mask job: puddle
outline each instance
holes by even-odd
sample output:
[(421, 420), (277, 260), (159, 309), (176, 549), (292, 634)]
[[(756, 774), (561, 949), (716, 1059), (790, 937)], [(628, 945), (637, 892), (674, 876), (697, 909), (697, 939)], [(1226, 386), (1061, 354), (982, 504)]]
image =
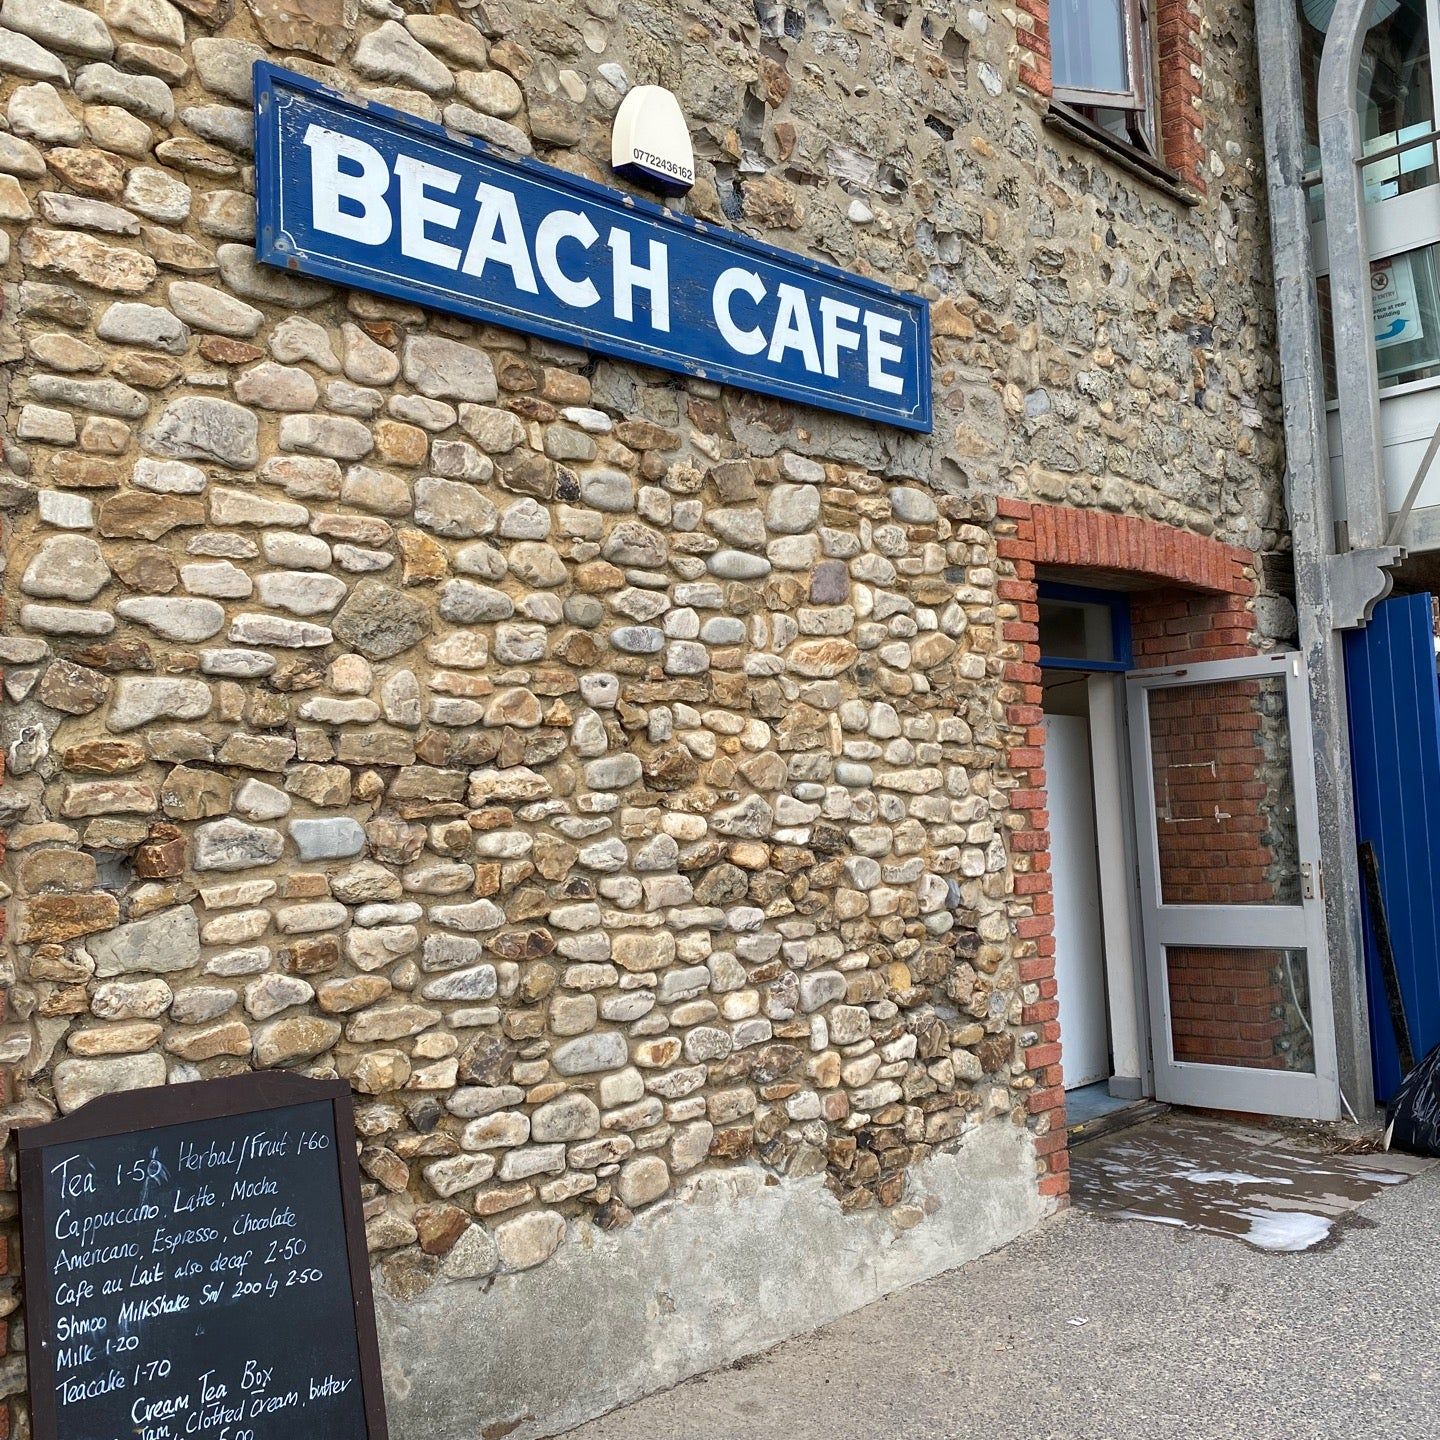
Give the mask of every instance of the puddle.
[(1299, 1148), (1285, 1135), (1173, 1114), (1151, 1123), (1089, 1142), (1072, 1152), (1072, 1201), (1076, 1208), (1105, 1218), (1139, 1221), (1233, 1238), (1268, 1252), (1293, 1253), (1308, 1251), (1330, 1239), (1336, 1224), (1389, 1186), (1400, 1184), (1432, 1163), (1405, 1156), (1337, 1156)]

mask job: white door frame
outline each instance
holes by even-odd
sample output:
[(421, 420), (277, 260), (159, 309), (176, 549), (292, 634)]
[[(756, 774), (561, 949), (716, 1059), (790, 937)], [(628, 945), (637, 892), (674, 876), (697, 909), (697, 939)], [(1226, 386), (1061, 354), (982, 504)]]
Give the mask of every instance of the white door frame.
[[(1179, 1104), (1319, 1119), (1339, 1118), (1340, 1100), (1329, 969), (1320, 881), (1318, 819), (1304, 658), (1296, 651), (1131, 673), (1126, 678), (1145, 968), (1147, 974), (1156, 1098)], [(1270, 676), (1281, 676), (1285, 683), (1302, 900), (1298, 905), (1163, 903), (1160, 886), (1155, 794), (1149, 728), (1149, 695), (1156, 690)], [(1165, 954), (1168, 946), (1293, 949), (1305, 952), (1315, 1070), (1307, 1073), (1181, 1061), (1174, 1059)]]
[(1116, 672), (1092, 672), (1087, 682), (1095, 804), (1097, 851), (1101, 859), (1099, 879), (1104, 930), (1104, 946), (1114, 1072), (1109, 1091), (1116, 1098), (1136, 1100), (1153, 1095), (1147, 1000), (1137, 877), (1136, 844), (1129, 748), (1126, 736), (1124, 677)]

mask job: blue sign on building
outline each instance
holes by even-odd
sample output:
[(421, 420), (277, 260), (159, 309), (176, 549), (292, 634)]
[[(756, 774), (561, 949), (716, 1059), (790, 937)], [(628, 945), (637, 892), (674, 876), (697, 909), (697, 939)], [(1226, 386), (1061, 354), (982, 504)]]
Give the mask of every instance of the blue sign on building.
[(257, 257), (272, 265), (555, 339), (612, 356), (925, 432), (932, 424), (928, 305), (921, 299), (705, 224), (383, 107), (349, 99), (283, 69), (256, 62)]

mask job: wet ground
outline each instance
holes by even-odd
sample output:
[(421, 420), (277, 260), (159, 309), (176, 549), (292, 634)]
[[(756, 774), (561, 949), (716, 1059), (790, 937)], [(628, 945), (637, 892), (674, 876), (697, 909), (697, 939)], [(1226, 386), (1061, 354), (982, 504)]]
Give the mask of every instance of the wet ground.
[(1212, 1121), (1173, 1111), (1157, 1121), (1089, 1141), (1072, 1153), (1072, 1201), (1076, 1208), (1106, 1219), (1140, 1221), (1235, 1238), (1264, 1250), (1298, 1252), (1330, 1240), (1336, 1225), (1385, 1190), (1433, 1166), (1436, 1162), (1403, 1155), (1325, 1153), (1311, 1136)]
[[(1440, 1353), (1435, 1342), (1440, 1301), (1440, 1170), (1398, 1157), (1326, 1154), (1297, 1137), (1174, 1115), (1077, 1150), (1073, 1166), (1082, 1203), (1004, 1250), (889, 1298), (816, 1332), (571, 1431), (570, 1440), (1119, 1440), (1347, 1440), (1357, 1435), (1398, 1440), (1434, 1436), (1440, 1414)], [(1268, 1224), (1289, 1240), (1299, 1238), (1301, 1213), (1326, 1221), (1328, 1240), (1298, 1251), (1258, 1247)], [(1156, 1178), (1143, 1185), (1131, 1166)]]

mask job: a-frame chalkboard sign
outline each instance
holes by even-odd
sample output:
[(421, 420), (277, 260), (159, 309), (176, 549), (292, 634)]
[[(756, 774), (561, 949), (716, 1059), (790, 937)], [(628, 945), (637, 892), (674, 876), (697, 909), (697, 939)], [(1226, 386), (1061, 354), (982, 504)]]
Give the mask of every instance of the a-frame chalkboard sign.
[(18, 1132), (31, 1423), (37, 1440), (387, 1440), (380, 1368), (363, 1228), (349, 1086), (280, 1073), (259, 1073), (101, 1097), (53, 1123)]

